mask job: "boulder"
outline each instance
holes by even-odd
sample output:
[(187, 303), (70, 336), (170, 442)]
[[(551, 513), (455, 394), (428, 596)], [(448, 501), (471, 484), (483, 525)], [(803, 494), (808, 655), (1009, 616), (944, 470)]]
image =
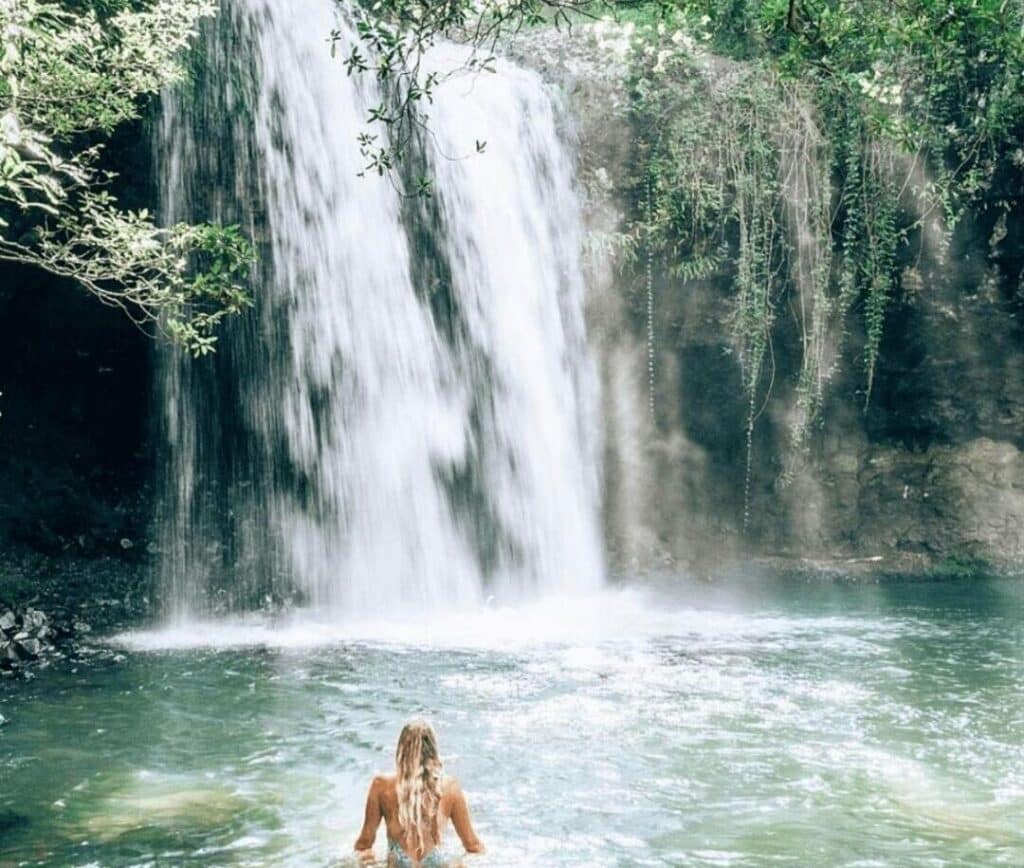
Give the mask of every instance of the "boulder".
[(33, 659), (39, 657), (42, 652), (44, 647), (42, 642), (35, 638), (26, 638), (15, 642), (29, 659)]
[(17, 675), (31, 677), (27, 667), (35, 661), (63, 657), (59, 646), (74, 639), (76, 634), (89, 632), (89, 626), (78, 619), (73, 620), (68, 612), (59, 608), (49, 613), (27, 604), (23, 609), (19, 607), (3, 606), (0, 610), (4, 616), (2, 622), (8, 629), (0, 629), (0, 676), (7, 678)]
[(14, 641), (9, 641), (0, 645), (0, 664), (6, 663), (10, 666), (19, 664), (24, 658), (24, 653), (22, 652), (18, 643)]
[(22, 618), (22, 625), (24, 629), (34, 631), (44, 626), (47, 622), (47, 618), (44, 613), (36, 609), (30, 607), (25, 609)]

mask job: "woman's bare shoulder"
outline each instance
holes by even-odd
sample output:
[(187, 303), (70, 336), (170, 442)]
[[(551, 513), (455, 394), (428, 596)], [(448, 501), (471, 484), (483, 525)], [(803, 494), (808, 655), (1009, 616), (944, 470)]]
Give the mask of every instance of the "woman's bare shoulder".
[(443, 795), (450, 798), (457, 798), (462, 796), (462, 788), (459, 779), (445, 775), (443, 783)]
[(393, 774), (376, 774), (371, 781), (371, 788), (376, 791), (381, 792), (387, 792), (395, 789), (396, 783), (396, 776)]

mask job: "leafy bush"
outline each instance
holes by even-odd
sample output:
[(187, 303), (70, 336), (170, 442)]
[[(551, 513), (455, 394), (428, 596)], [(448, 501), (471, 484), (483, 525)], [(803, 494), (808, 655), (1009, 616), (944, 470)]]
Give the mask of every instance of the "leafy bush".
[(215, 12), (213, 0), (154, 0), (146, 4), (108, 3), (63, 5), (45, 0), (0, 0), (0, 29), (5, 35), (0, 63), (0, 260), (32, 265), (75, 280), (105, 303), (121, 307), (141, 326), (159, 328), (197, 354), (214, 347), (214, 328), (224, 316), (242, 310), (249, 302), (242, 286), (253, 250), (236, 228), (210, 225), (159, 227), (147, 211), (122, 210), (108, 188), (113, 175), (98, 168), (102, 142), (118, 125), (137, 117), (141, 100), (183, 76), (177, 56), (191, 40), (201, 19)]

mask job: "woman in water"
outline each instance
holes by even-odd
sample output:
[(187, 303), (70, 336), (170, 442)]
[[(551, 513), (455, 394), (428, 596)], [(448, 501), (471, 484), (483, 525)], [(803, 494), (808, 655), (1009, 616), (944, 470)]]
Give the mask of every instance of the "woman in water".
[(394, 868), (432, 868), (448, 864), (440, 849), (443, 830), (450, 819), (467, 853), (483, 853), (484, 846), (473, 830), (466, 800), (457, 780), (444, 776), (434, 731), (425, 721), (414, 721), (405, 725), (399, 737), (396, 753), (396, 774), (388, 776), (375, 776), (367, 796), (363, 829), (354, 847), (361, 861), (372, 861), (374, 857), (372, 850), (378, 826), (384, 819), (388, 840), (388, 865)]

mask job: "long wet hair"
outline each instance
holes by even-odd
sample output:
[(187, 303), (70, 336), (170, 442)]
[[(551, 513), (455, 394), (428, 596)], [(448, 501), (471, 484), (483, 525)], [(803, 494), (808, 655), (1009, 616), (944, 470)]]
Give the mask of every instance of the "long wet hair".
[(431, 726), (423, 720), (414, 720), (404, 726), (399, 737), (396, 752), (396, 785), (398, 805), (398, 821), (409, 844), (415, 845), (417, 854), (421, 854), (440, 841), (440, 804), (442, 793), (443, 768), (439, 755), (436, 736)]

